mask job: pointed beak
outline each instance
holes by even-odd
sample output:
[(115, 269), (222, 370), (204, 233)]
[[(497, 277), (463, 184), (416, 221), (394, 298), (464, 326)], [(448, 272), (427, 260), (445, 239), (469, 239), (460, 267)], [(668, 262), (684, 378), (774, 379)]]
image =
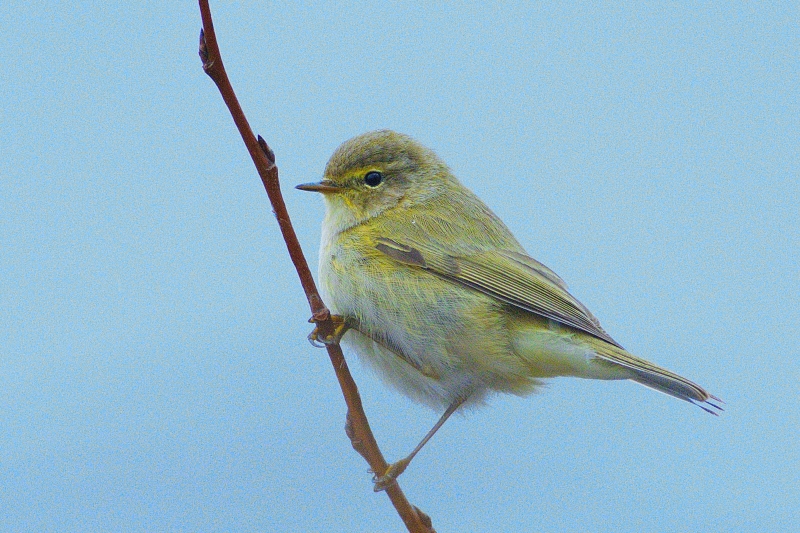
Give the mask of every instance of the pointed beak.
[(304, 191), (307, 191), (325, 193), (332, 193), (340, 191), (341, 187), (338, 186), (331, 182), (326, 180), (323, 180), (319, 182), (306, 183), (298, 185), (294, 188)]

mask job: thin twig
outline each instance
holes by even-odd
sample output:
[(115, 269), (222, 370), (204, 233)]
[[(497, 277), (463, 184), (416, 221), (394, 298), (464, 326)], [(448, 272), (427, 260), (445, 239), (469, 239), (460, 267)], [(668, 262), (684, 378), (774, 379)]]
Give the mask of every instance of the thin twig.
[[(334, 325), (330, 318), (330, 313), (319, 295), (311, 273), (291, 223), (280, 189), (274, 153), (260, 136), (255, 137), (243, 112), (225, 71), (214, 31), (208, 0), (199, 0), (203, 26), (200, 36), (200, 54), (204, 70), (216, 84), (244, 141), (263, 183), (271, 203), (291, 259), (296, 269), (311, 309), (312, 319), (316, 323), (323, 338), (333, 332)], [(375, 473), (384, 473), (388, 467), (369, 426), (356, 385), (351, 375), (339, 345), (328, 345), (327, 350), (347, 405), (347, 415), (346, 430), (353, 446), (365, 459)], [(399, 486), (396, 482), (385, 491), (409, 531), (415, 533), (434, 533), (429, 517), (408, 502)]]

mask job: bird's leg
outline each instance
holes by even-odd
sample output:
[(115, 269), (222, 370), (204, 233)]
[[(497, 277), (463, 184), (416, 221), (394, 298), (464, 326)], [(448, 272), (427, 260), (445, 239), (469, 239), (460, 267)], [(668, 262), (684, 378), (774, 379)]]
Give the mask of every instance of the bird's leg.
[[(331, 315), (330, 318), (334, 325), (334, 328), (332, 333), (323, 337), (321, 334), (319, 326), (315, 325), (313, 331), (308, 335), (308, 339), (311, 344), (316, 347), (323, 347), (327, 345), (339, 344), (342, 337), (350, 327), (346, 322), (345, 316), (337, 315)], [(316, 319), (313, 317), (308, 321), (315, 324), (317, 323)]]
[(438, 430), (447, 420), (464, 402), (467, 399), (459, 397), (451, 404), (436, 423), (409, 455), (402, 459), (389, 465), (386, 471), (380, 477), (376, 474), (373, 479), (375, 492), (383, 491), (395, 482), (396, 478), (405, 471), (411, 461), (415, 456), (433, 436)]

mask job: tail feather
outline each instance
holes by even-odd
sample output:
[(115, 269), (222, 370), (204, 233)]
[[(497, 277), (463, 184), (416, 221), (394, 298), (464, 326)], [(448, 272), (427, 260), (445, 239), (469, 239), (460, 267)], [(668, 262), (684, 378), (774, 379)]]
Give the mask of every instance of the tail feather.
[(720, 399), (707, 392), (704, 388), (685, 378), (638, 357), (635, 356), (620, 348), (598, 340), (594, 345), (595, 351), (600, 359), (627, 368), (631, 373), (631, 380), (650, 388), (688, 402), (698, 406), (707, 412), (716, 415), (724, 409), (717, 403), (725, 403)]
[(698, 385), (682, 377), (669, 373), (669, 375), (658, 373), (651, 371), (645, 371), (628, 367), (633, 373), (632, 380), (647, 387), (691, 403), (712, 414), (717, 415), (719, 414), (714, 410), (723, 411), (723, 408), (712, 401), (723, 403), (720, 399), (710, 394)]

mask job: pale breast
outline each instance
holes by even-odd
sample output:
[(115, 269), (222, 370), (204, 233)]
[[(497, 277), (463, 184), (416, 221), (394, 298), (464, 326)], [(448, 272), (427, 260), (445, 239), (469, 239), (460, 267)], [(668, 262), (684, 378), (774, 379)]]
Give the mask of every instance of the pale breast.
[(453, 284), (426, 271), (397, 263), (381, 254), (362, 254), (342, 236), (322, 247), (320, 258), (320, 279), (326, 301), (334, 313), (347, 317), (361, 334), (349, 333), (343, 338), (370, 367), (376, 370), (384, 380), (415, 399), (437, 408), (448, 405), (459, 396), (470, 396), (472, 401), (479, 401), (489, 389), (503, 389), (509, 375), (523, 375), (522, 363), (513, 353), (502, 315), (497, 309), (500, 304), (482, 294)]

